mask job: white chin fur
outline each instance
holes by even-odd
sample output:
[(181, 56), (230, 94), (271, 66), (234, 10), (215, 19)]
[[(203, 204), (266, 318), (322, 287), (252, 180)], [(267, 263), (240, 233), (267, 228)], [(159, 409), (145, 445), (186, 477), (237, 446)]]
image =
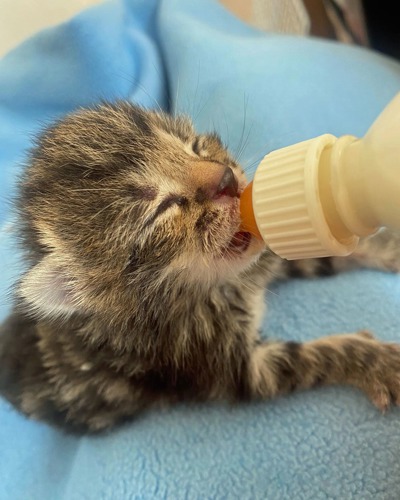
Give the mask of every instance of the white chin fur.
[(225, 257), (218, 257), (214, 258), (209, 255), (196, 254), (191, 256), (187, 255), (181, 256), (174, 260), (168, 268), (163, 278), (176, 273), (181, 276), (186, 281), (192, 284), (207, 285), (211, 285), (216, 282), (222, 281), (238, 275), (257, 260), (264, 247), (263, 243), (253, 237), (249, 247), (242, 253), (237, 253), (233, 252)]

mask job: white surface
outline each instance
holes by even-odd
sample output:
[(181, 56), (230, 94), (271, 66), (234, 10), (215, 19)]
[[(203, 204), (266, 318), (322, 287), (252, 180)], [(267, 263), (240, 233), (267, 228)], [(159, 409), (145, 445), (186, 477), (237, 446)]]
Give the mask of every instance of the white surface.
[(76, 13), (85, 8), (100, 2), (97, 0), (0, 0), (0, 57), (22, 41), (45, 27), (57, 24), (71, 17)]
[(254, 25), (263, 30), (269, 32), (275, 32), (288, 33), (300, 35), (308, 35), (310, 31), (310, 19), (302, 0), (253, 0), (253, 13), (252, 20)]

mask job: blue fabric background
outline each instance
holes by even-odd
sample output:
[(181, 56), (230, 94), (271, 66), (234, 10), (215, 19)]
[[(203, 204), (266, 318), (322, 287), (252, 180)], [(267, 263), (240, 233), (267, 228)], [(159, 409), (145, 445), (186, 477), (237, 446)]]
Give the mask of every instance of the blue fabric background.
[[(270, 150), (326, 132), (362, 135), (382, 108), (400, 89), (400, 64), (369, 51), (323, 41), (258, 33), (236, 20), (213, 0), (127, 0), (110, 2), (84, 12), (68, 22), (34, 36), (0, 61), (0, 257), (1, 261), (0, 318), (9, 310), (8, 287), (22, 267), (15, 249), (9, 201), (32, 134), (55, 117), (103, 98), (125, 98), (149, 106), (190, 114), (200, 130), (216, 129), (252, 174), (259, 159)], [(231, 408), (221, 404), (187, 406), (183, 405), (146, 415), (104, 437), (70, 437), (19, 416), (5, 402), (0, 402), (0, 500), (148, 499), (159, 498), (182, 499), (211, 498), (254, 499), (334, 499), (387, 500), (400, 498), (400, 412), (397, 408), (382, 417), (361, 394), (350, 388), (325, 388), (269, 402)], [(309, 339), (328, 333), (354, 330), (367, 327), (383, 339), (400, 340), (398, 313), (400, 302), (400, 277), (377, 272), (359, 271), (327, 279), (279, 284), (265, 296), (270, 311), (264, 322), (264, 333), (286, 339)]]

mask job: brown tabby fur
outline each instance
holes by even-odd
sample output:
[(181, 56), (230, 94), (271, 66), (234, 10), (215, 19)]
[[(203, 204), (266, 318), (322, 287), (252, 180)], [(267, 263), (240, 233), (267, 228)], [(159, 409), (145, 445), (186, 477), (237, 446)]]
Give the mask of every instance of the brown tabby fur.
[[(294, 342), (262, 342), (257, 333), (263, 310), (263, 289), (275, 277), (328, 275), (351, 263), (350, 259), (318, 259), (287, 263), (273, 254), (253, 237), (239, 232), (238, 198), (246, 182), (243, 172), (215, 135), (197, 135), (188, 120), (146, 110), (121, 102), (78, 111), (51, 126), (40, 136), (20, 185), (18, 207), (21, 234), (28, 268), (16, 287), (18, 300), (0, 333), (0, 393), (26, 415), (77, 430), (99, 431), (131, 417), (149, 405), (185, 399), (232, 399), (267, 398), (320, 384), (347, 383), (362, 388), (379, 408), (386, 409), (391, 401), (400, 402), (400, 351), (397, 345), (380, 342), (367, 333), (337, 335), (302, 344)], [(397, 237), (386, 232), (362, 244), (352, 263), (399, 270)]]

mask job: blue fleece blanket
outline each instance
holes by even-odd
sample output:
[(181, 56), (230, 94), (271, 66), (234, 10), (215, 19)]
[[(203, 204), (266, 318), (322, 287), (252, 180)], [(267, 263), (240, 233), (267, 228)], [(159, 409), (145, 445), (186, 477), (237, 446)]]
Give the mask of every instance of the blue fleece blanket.
[[(0, 60), (0, 238), (1, 282), (0, 317), (4, 317), (9, 307), (6, 291), (21, 265), (14, 247), (11, 213), (8, 204), (31, 135), (51, 119), (101, 99), (125, 98), (144, 105), (190, 114), (200, 130), (216, 129), (251, 173), (260, 158), (269, 150), (326, 132), (362, 135), (385, 104), (400, 90), (400, 65), (371, 51), (310, 39), (261, 34), (240, 23), (213, 0), (128, 0), (100, 5), (57, 27), (43, 31)], [(283, 398), (276, 401), (229, 408), (222, 404), (183, 405), (147, 414), (130, 424), (102, 437), (67, 437), (43, 424), (27, 421), (0, 401), (0, 500), (151, 499), (327, 499), (394, 500), (400, 498), (400, 411), (396, 409), (382, 417), (358, 391), (340, 387), (320, 389)], [(400, 277), (377, 272), (359, 271), (319, 281), (296, 281), (278, 285), (265, 297), (270, 311), (264, 322), (263, 333), (286, 339), (306, 340), (331, 332), (352, 331), (367, 327), (384, 339), (400, 341), (398, 313), (400, 302)]]

